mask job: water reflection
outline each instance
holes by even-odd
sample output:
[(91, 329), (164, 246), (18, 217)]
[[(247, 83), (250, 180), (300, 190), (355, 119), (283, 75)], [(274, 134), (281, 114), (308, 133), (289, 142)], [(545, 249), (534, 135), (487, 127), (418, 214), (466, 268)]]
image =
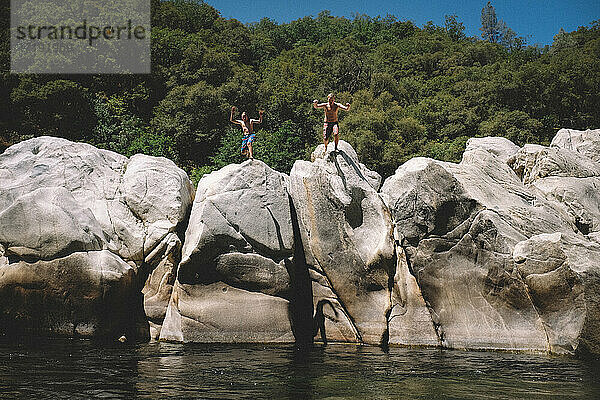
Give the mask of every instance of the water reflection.
[(376, 347), (330, 345), (299, 349), (294, 346), (234, 345), (188, 345), (157, 343), (134, 346), (115, 344), (108, 345), (78, 340), (29, 339), (17, 342), (0, 339), (0, 397), (67, 398), (103, 397), (108, 398), (196, 398), (357, 399), (510, 399), (519, 398), (542, 399), (579, 399), (600, 398), (600, 381), (597, 362), (569, 358), (534, 355), (391, 348), (387, 353)]
[(15, 343), (0, 342), (0, 396), (10, 398), (25, 397), (38, 399), (47, 398), (133, 397), (136, 393), (135, 382), (138, 378), (137, 369), (136, 348), (112, 344), (95, 346), (90, 343), (77, 340), (60, 340), (27, 338)]

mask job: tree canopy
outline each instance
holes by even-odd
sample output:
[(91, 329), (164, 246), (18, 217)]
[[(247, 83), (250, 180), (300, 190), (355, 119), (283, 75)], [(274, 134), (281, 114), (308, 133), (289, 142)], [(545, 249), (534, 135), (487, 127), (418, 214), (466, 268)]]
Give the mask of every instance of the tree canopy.
[[(267, 18), (249, 25), (221, 17), (218, 11), (206, 3), (188, 0), (152, 1), (152, 73), (148, 75), (9, 75), (9, 43), (7, 30), (2, 32), (0, 91), (0, 108), (4, 117), (0, 122), (0, 151), (19, 140), (41, 135), (53, 135), (86, 142), (128, 155), (138, 152), (169, 157), (194, 176), (239, 160), (240, 131), (229, 124), (229, 112), (232, 105), (256, 118), (260, 108), (265, 109), (264, 122), (258, 129), (255, 156), (288, 173), (295, 159), (306, 157), (321, 140), (322, 111), (312, 109), (312, 99), (324, 100), (328, 92), (335, 92), (339, 101), (353, 103), (350, 112), (340, 112), (340, 137), (352, 144), (366, 165), (386, 176), (411, 157), (426, 156), (458, 162), (468, 137), (491, 135), (507, 137), (519, 144), (530, 142), (547, 144), (559, 127), (581, 129), (600, 127), (600, 23), (596, 21), (573, 32), (559, 31), (551, 47), (526, 46), (524, 40), (505, 28), (501, 37), (490, 27), (499, 25), (492, 6), (481, 11), (491, 30), (483, 32), (485, 40), (464, 35), (464, 26), (455, 15), (446, 16), (443, 27), (430, 22), (422, 28), (391, 15), (373, 17), (357, 14), (353, 18), (335, 17), (326, 11), (281, 25)], [(6, 22), (9, 10), (4, 4), (1, 9)]]

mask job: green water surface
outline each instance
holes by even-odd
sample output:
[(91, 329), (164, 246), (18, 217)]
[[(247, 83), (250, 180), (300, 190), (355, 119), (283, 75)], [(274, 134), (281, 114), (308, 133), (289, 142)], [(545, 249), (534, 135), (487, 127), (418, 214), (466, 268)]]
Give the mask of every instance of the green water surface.
[(46, 339), (25, 339), (17, 341), (2, 339), (0, 343), (0, 398), (115, 398), (298, 399), (600, 399), (600, 365), (598, 361), (539, 355), (394, 348), (386, 352), (376, 347), (332, 345), (299, 350), (292, 345), (192, 345), (157, 343), (137, 345), (96, 343), (84, 340)]

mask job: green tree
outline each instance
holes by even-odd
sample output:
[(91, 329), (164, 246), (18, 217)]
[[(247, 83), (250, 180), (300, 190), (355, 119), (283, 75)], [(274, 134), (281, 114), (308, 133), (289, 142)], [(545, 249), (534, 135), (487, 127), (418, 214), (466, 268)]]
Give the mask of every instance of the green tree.
[(192, 33), (197, 32), (203, 29), (210, 28), (219, 17), (219, 12), (208, 4), (201, 0), (172, 0), (168, 1), (153, 1), (152, 6), (152, 15), (151, 22), (153, 27), (162, 27), (169, 28), (173, 30), (181, 30)]
[(492, 43), (498, 43), (502, 36), (502, 21), (497, 19), (495, 9), (488, 0), (488, 3), (484, 7), (481, 12), (481, 21), (482, 27), (479, 29), (483, 32), (481, 35), (483, 39)]
[(171, 90), (156, 108), (154, 117), (152, 121), (152, 132), (169, 137), (174, 142), (177, 161), (187, 169), (195, 165), (207, 164), (209, 158), (218, 142), (220, 133), (227, 123), (227, 112), (228, 106), (214, 88), (204, 82), (200, 82), (191, 86), (178, 86)]
[(529, 143), (533, 143), (537, 141), (543, 128), (542, 124), (537, 120), (531, 117), (526, 113), (522, 111), (504, 111), (496, 113), (488, 120), (481, 123), (481, 133), (486, 136), (498, 136), (505, 137), (517, 144), (522, 145)]
[[(529, 45), (498, 18), (490, 2), (482, 11), (482, 34), (485, 40), (464, 36), (464, 26), (455, 15), (447, 15), (441, 27), (431, 22), (422, 28), (392, 16), (355, 15), (351, 18), (337, 17), (326, 11), (282, 25), (266, 18), (250, 26), (220, 16), (218, 10), (203, 2), (188, 0), (152, 0), (152, 73), (148, 75), (77, 75), (43, 76), (10, 74), (9, 31), (1, 32), (0, 63), (6, 67), (0, 74), (0, 113), (11, 117), (0, 120), (0, 151), (15, 142), (37, 135), (53, 135), (88, 142), (127, 154), (138, 152), (169, 157), (199, 180), (202, 174), (229, 163), (243, 161), (239, 153), (241, 133), (227, 121), (232, 104), (256, 117), (258, 109), (267, 110), (255, 144), (256, 156), (285, 173), (297, 158), (306, 158), (321, 141), (322, 112), (312, 109), (312, 99), (324, 99), (329, 92), (335, 92), (340, 102), (352, 101), (352, 110), (340, 114), (341, 137), (353, 144), (363, 163), (387, 177), (399, 164), (414, 156), (426, 156), (457, 162), (469, 136), (501, 135), (517, 142), (547, 143), (560, 127), (583, 129), (600, 127), (600, 21), (570, 32), (560, 31), (549, 49)], [(0, 11), (7, 19), (10, 11), (6, 4)]]
[(18, 113), (17, 118), (21, 121), (20, 134), (34, 136), (49, 135), (61, 137), (73, 140), (90, 140), (93, 128), (96, 122), (96, 118), (91, 97), (87, 89), (75, 82), (66, 79), (50, 80), (38, 79), (34, 76), (24, 76), (16, 87), (12, 90), (11, 99), (14, 109)]
[[(253, 145), (254, 158), (262, 160), (272, 168), (281, 172), (289, 173), (295, 161), (306, 157), (306, 153), (302, 137), (299, 133), (299, 127), (291, 121), (285, 121), (281, 126), (274, 130), (259, 129), (256, 133), (255, 141)], [(240, 129), (231, 127), (226, 129), (225, 133), (222, 137), (218, 148), (215, 155), (211, 159), (210, 170), (218, 169), (233, 162), (241, 162), (246, 159), (241, 153), (241, 142), (242, 136)]]
[(519, 50), (524, 46), (526, 42), (524, 38), (517, 35), (515, 31), (503, 24), (502, 29), (502, 33), (500, 43), (502, 45), (510, 51)]
[(562, 50), (571, 48), (577, 45), (577, 42), (573, 36), (569, 34), (561, 27), (558, 33), (553, 38), (553, 43), (550, 51), (553, 55)]
[(445, 19), (444, 26), (446, 34), (453, 40), (457, 41), (465, 38), (466, 37), (464, 32), (465, 28), (463, 23), (458, 21), (458, 15), (445, 15)]
[(148, 125), (128, 108), (126, 100), (121, 96), (114, 96), (108, 97), (101, 95), (94, 101), (94, 107), (97, 119), (97, 124), (94, 128), (90, 143), (98, 147), (117, 152), (124, 155), (129, 156), (139, 153), (176, 159), (177, 157), (172, 139), (163, 135), (151, 132)]

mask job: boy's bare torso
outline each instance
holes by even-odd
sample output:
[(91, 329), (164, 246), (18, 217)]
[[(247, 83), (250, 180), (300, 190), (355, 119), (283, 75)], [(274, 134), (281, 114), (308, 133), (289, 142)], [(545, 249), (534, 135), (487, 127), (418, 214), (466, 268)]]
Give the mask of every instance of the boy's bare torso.
[(327, 103), (324, 108), (325, 112), (324, 122), (338, 122), (338, 114), (339, 108), (338, 104), (334, 102), (335, 103), (331, 104)]
[(252, 120), (251, 119), (247, 126), (243, 120), (237, 120), (241, 126), (244, 135), (248, 135), (252, 133), (253, 133), (253, 131), (254, 125)]

